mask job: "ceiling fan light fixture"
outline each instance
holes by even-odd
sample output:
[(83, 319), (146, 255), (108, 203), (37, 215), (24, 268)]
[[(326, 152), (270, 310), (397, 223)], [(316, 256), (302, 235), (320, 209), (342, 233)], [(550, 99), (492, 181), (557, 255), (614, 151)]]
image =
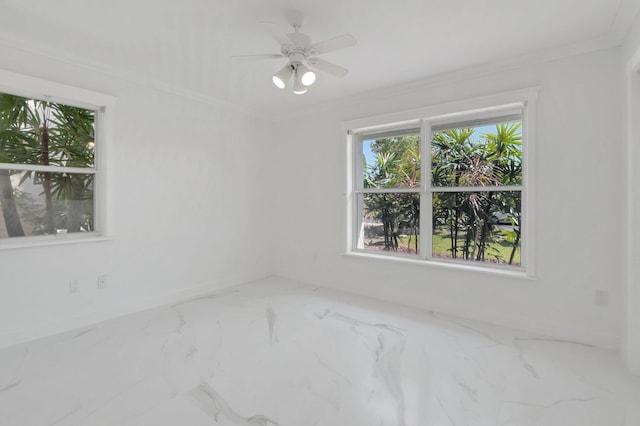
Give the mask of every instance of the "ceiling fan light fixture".
[(307, 88), (302, 82), (302, 77), (297, 71), (295, 77), (294, 82), (293, 93), (296, 94), (303, 94), (307, 92)]
[(285, 82), (278, 76), (276, 75), (275, 74), (272, 78), (272, 80), (275, 86), (281, 89), (284, 89), (286, 86)]
[(286, 64), (280, 71), (273, 75), (272, 80), (275, 86), (281, 89), (285, 88), (287, 84), (293, 75), (294, 71), (290, 64)]
[(316, 78), (316, 74), (303, 64), (299, 64), (296, 71), (300, 76), (301, 83), (305, 86), (311, 86), (315, 82)]

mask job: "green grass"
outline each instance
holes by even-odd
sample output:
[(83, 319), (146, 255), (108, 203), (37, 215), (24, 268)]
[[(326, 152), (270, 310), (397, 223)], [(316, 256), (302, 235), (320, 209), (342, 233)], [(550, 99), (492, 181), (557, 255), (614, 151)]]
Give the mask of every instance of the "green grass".
[[(485, 250), (485, 261), (503, 263), (507, 263), (511, 254), (513, 244), (507, 241), (506, 236), (506, 232), (502, 231), (498, 231), (495, 237), (495, 241), (488, 244)], [(433, 251), (434, 255), (438, 255), (450, 257), (450, 253), (451, 243), (448, 232), (437, 230), (432, 238), (433, 244)], [(518, 246), (515, 253), (513, 261), (513, 265), (520, 265), (520, 247)], [(458, 237), (458, 255), (464, 244), (464, 235)]]
[[(511, 254), (512, 248), (512, 244), (506, 240), (506, 233), (503, 231), (499, 231), (494, 239), (498, 240), (487, 245), (485, 252), (485, 261), (490, 262), (507, 263)], [(438, 257), (450, 257), (450, 248), (451, 244), (448, 232), (437, 230), (432, 238), (433, 248), (433, 254)], [(412, 250), (415, 246), (415, 237), (404, 235), (399, 237), (399, 246), (406, 248), (409, 241)], [(520, 265), (520, 247), (518, 247), (514, 256), (513, 265)], [(462, 236), (458, 238), (458, 249), (464, 246), (464, 238)], [(418, 245), (420, 244), (418, 236)]]
[(418, 250), (419, 251), (420, 240), (420, 236), (407, 235), (403, 235), (398, 238), (399, 242), (399, 247), (405, 248), (405, 250), (408, 246), (410, 253), (415, 254), (416, 240), (417, 238), (417, 242)]

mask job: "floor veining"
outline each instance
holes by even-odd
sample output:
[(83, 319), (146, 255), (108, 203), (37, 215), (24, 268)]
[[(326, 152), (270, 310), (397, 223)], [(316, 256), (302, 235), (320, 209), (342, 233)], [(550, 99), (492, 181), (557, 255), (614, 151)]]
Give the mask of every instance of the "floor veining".
[(552, 339), (514, 330), (421, 311), (279, 279), (270, 278), (167, 307), (150, 310), (0, 351), (0, 426), (174, 426), (585, 426), (640, 426), (640, 377), (629, 375), (614, 352), (574, 342)]

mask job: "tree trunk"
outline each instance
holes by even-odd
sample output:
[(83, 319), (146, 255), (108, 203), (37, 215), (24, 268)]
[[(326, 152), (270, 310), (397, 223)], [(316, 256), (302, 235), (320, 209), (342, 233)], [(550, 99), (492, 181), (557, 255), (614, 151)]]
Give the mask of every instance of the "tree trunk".
[(487, 199), (487, 203), (484, 209), (484, 217), (481, 223), (482, 223), (481, 234), (478, 254), (477, 255), (476, 261), (485, 261), (485, 252), (487, 239), (489, 236), (489, 222), (491, 215), (492, 200), (493, 196), (493, 192), (489, 192)]
[(475, 228), (474, 225), (475, 215), (470, 205), (467, 205), (466, 213), (467, 219), (465, 226), (465, 239), (463, 251), (465, 260), (473, 260), (473, 256), (471, 253), (472, 248), (471, 245), (473, 238)]
[(414, 207), (413, 212), (414, 216), (413, 219), (413, 228), (415, 240), (415, 249), (416, 255), (418, 252), (418, 237), (419, 217), (420, 213), (419, 202), (414, 200), (413, 207)]
[(467, 217), (467, 222), (465, 225), (465, 240), (463, 248), (463, 257), (465, 260), (469, 260), (470, 256), (471, 245), (473, 228), (472, 223), (472, 218), (469, 214)]
[(457, 240), (459, 228), (457, 214), (457, 209), (453, 210), (450, 210), (450, 218), (451, 216), (450, 225), (450, 232), (451, 254), (451, 258), (456, 260), (457, 256)]
[(450, 247), (451, 257), (455, 259), (455, 235), (453, 222), (451, 219), (452, 215), (450, 210), (449, 217), (449, 229)]
[(520, 230), (518, 229), (514, 231), (516, 232), (516, 238), (514, 242), (512, 250), (510, 256), (509, 261), (509, 265), (511, 265), (513, 261), (515, 253), (519, 243), (520, 237)]
[(454, 229), (452, 243), (452, 258), (455, 259), (457, 258), (457, 248), (459, 229), (458, 212), (458, 208), (456, 208), (454, 216)]
[[(384, 251), (390, 251), (391, 243), (391, 233), (388, 208), (383, 207), (382, 212), (383, 229), (384, 235)], [(385, 205), (387, 201), (385, 196), (383, 196), (383, 202)]]
[(484, 261), (485, 259), (486, 240), (488, 233), (488, 228), (487, 219), (485, 218), (482, 225), (481, 229), (479, 247), (477, 256), (476, 261)]
[(13, 190), (10, 177), (10, 172), (7, 170), (0, 170), (0, 204), (7, 231), (9, 237), (25, 236), (24, 232), (13, 195)]
[[(43, 187), (45, 196), (46, 214), (46, 232), (49, 234), (54, 234), (55, 229), (54, 224), (54, 216), (52, 198), (52, 191), (51, 172), (43, 172)], [(49, 165), (49, 134), (46, 121), (43, 121), (42, 136), (42, 165)]]

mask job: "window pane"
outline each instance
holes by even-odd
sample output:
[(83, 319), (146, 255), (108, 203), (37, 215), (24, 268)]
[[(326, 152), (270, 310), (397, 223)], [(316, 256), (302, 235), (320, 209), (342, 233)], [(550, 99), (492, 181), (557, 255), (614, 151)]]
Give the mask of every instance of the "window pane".
[(420, 143), (418, 134), (412, 133), (404, 135), (400, 134), (383, 138), (364, 140), (362, 144), (362, 152), (364, 162), (362, 188), (409, 188), (418, 187), (420, 183)]
[(383, 251), (413, 254), (419, 254), (419, 193), (388, 193), (386, 194), (358, 194), (358, 212), (359, 224), (357, 244), (357, 248), (361, 249), (385, 252)]
[(90, 168), (94, 166), (95, 133), (94, 129), (95, 111), (57, 103), (25, 98), (0, 92), (0, 163), (47, 165)]
[(444, 192), (433, 193), (432, 257), (497, 264), (508, 264), (520, 267), (521, 192), (499, 192)]
[(522, 181), (522, 144), (521, 121), (510, 122), (472, 127), (454, 128), (433, 132), (431, 146), (431, 158), (432, 187), (520, 185)]
[(62, 233), (85, 232), (94, 231), (93, 174), (75, 174), (44, 172), (29, 172), (5, 170), (0, 170), (0, 238)]

